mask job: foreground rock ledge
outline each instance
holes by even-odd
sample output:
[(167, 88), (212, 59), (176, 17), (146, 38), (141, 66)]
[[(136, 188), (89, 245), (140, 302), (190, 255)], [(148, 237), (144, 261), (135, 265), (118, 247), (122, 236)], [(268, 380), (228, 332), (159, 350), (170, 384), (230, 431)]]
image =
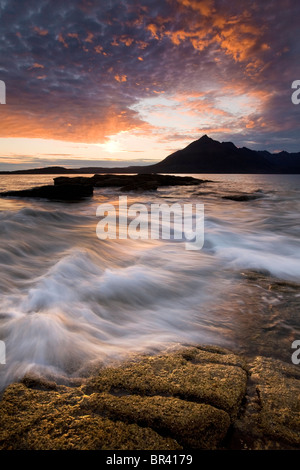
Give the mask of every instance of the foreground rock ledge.
[(0, 405), (0, 450), (26, 449), (35, 450), (77, 449), (88, 450), (161, 450), (246, 448), (254, 449), (275, 448), (300, 448), (299, 372), (296, 366), (265, 358), (255, 358), (251, 364), (232, 352), (215, 347), (199, 347), (182, 348), (166, 354), (151, 356), (141, 356), (117, 366), (104, 368), (78, 386), (59, 385), (36, 377), (25, 377), (21, 383), (12, 384), (5, 390)]

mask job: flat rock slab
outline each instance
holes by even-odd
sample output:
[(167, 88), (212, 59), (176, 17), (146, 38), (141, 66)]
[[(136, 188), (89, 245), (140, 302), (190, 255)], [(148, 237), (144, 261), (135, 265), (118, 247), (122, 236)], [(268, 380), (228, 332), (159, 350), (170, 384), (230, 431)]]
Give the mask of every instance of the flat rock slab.
[(85, 387), (86, 393), (101, 392), (107, 392), (115, 394), (129, 393), (144, 396), (164, 396), (175, 397), (192, 402), (208, 404), (224, 411), (232, 418), (236, 416), (243, 397), (246, 391), (247, 375), (242, 366), (241, 360), (237, 360), (235, 356), (218, 351), (213, 353), (195, 348), (187, 348), (168, 355), (147, 356), (128, 363), (123, 364), (119, 367), (109, 367), (101, 371), (99, 375), (89, 380)]
[(119, 450), (131, 449), (136, 450), (145, 447), (145, 449), (164, 449), (175, 450), (180, 448), (177, 442), (171, 439), (162, 437), (150, 428), (141, 427), (135, 424), (126, 424), (120, 420), (114, 421), (86, 410), (86, 406), (81, 406), (82, 395), (79, 390), (72, 391), (66, 387), (61, 387), (56, 391), (45, 391), (29, 389), (24, 384), (16, 384), (9, 386), (3, 397), (0, 416), (2, 425), (0, 432), (0, 450), (108, 450), (112, 449)]
[(62, 386), (36, 377), (25, 377), (22, 383), (12, 384), (5, 391), (0, 404), (0, 449), (29, 449), (33, 450), (62, 449), (132, 449), (173, 450), (186, 448), (216, 449), (225, 437), (233, 419), (239, 408), (246, 389), (247, 376), (242, 359), (233, 354), (217, 349), (213, 351), (191, 347), (163, 355), (137, 357), (126, 363), (113, 367), (103, 368), (94, 376), (86, 380), (82, 385), (75, 387)]
[(27, 376), (19, 383), (12, 384), (5, 390), (0, 403), (0, 450), (30, 449), (35, 450), (79, 449), (84, 450), (162, 450), (197, 449), (300, 449), (300, 373), (296, 366), (268, 358), (258, 357), (246, 361), (243, 357), (221, 348), (196, 346), (170, 350), (162, 355), (133, 356), (130, 360), (99, 369), (90, 376), (70, 385), (62, 385), (34, 375)]

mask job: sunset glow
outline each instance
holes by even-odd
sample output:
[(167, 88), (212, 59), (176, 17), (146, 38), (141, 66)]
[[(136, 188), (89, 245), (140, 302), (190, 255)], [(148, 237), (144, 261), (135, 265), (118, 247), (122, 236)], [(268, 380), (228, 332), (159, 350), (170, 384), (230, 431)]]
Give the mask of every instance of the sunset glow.
[[(0, 169), (15, 169), (58, 164), (71, 167), (94, 165), (112, 166), (112, 159), (119, 165), (155, 162), (205, 134), (221, 141), (234, 141), (237, 146), (250, 146), (254, 149), (300, 151), (299, 110), (291, 101), (291, 83), (300, 77), (297, 55), (299, 44), (296, 40), (298, 32), (299, 5), (291, 0), (257, 3), (244, 0), (228, 2), (217, 0), (144, 0), (138, 3), (132, 0), (105, 2), (78, 0), (52, 4), (44, 0), (36, 8), (36, 2), (4, 1), (0, 2), (2, 30), (1, 43), (2, 57), (0, 77), (6, 84), (6, 104), (0, 106), (1, 125), (0, 130)], [(280, 34), (287, 29), (290, 35)]]

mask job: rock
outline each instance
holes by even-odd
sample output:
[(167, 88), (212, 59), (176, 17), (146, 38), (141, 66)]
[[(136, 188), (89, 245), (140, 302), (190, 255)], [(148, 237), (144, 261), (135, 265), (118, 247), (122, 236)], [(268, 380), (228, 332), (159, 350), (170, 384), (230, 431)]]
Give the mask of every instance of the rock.
[(239, 201), (241, 202), (254, 200), (259, 199), (263, 197), (261, 194), (240, 194), (236, 195), (230, 195), (222, 196), (222, 199), (226, 199), (235, 201)]
[(214, 449), (221, 445), (239, 409), (245, 392), (247, 377), (243, 360), (231, 353), (217, 348), (210, 349), (191, 347), (156, 356), (138, 356), (125, 363), (101, 369), (96, 375), (87, 379), (79, 386), (54, 385), (47, 380), (27, 377), (22, 383), (12, 384), (5, 390), (0, 406), (0, 449), (28, 449), (32, 450), (63, 449), (126, 449), (175, 450), (185, 448)]
[(163, 436), (167, 435), (174, 439), (183, 446), (190, 448), (216, 448), (217, 444), (225, 437), (230, 424), (230, 419), (227, 413), (208, 405), (195, 403), (171, 397), (156, 396), (144, 397), (138, 395), (122, 396), (118, 397), (107, 393), (93, 393), (90, 397), (85, 399), (85, 404), (88, 409), (114, 420), (120, 419), (128, 424), (135, 423), (140, 426), (150, 428)]
[(0, 193), (0, 197), (15, 197), (38, 198), (59, 201), (79, 201), (93, 195), (93, 189), (96, 188), (114, 187), (119, 188), (122, 192), (133, 191), (143, 191), (156, 190), (161, 186), (188, 185), (198, 185), (206, 181), (190, 177), (183, 177), (168, 175), (147, 174), (127, 175), (113, 175), (115, 174), (99, 175), (97, 174), (91, 177), (69, 177), (63, 176), (54, 178), (54, 185), (35, 187), (30, 189), (4, 192)]
[(106, 175), (108, 176), (100, 175), (94, 175), (96, 176), (92, 177), (92, 182), (94, 186), (95, 187), (99, 188), (99, 187), (103, 188), (108, 187), (117, 187), (117, 188), (127, 184), (132, 184), (133, 178), (132, 176), (122, 175)]
[(60, 201), (78, 201), (93, 195), (93, 188), (91, 185), (73, 184), (62, 184), (50, 186), (52, 185), (36, 187), (27, 190), (11, 191), (0, 193), (0, 196), (5, 197), (15, 197), (38, 198), (47, 199), (51, 200)]
[(250, 377), (247, 395), (247, 404), (244, 415), (235, 424), (236, 434), (240, 436), (240, 440), (250, 449), (300, 449), (300, 370), (295, 365), (286, 363), (270, 358), (260, 357), (256, 357), (250, 365)]
[(28, 375), (25, 375), (21, 381), (21, 383), (25, 385), (28, 388), (33, 388), (41, 390), (57, 390), (57, 385), (54, 381), (48, 380), (42, 377), (32, 374)]
[(161, 436), (151, 429), (142, 427), (135, 424), (126, 424), (120, 420), (114, 421), (102, 416), (87, 411), (85, 406), (80, 406), (83, 396), (79, 389), (73, 390), (60, 386), (58, 391), (45, 391), (29, 389), (23, 384), (13, 384), (7, 388), (2, 399), (0, 415), (3, 425), (0, 429), (0, 450), (121, 450), (130, 449), (135, 450), (142, 449), (177, 450), (181, 448), (176, 441)]
[(155, 355), (133, 356), (125, 362), (115, 364), (93, 372), (92, 376), (65, 384), (58, 384), (47, 378), (27, 375), (22, 381), (7, 387), (0, 403), (0, 450), (7, 450), (105, 450), (253, 449), (300, 449), (300, 371), (294, 365), (270, 358), (260, 357), (246, 359), (225, 349), (216, 347), (188, 346)]
[(60, 185), (71, 184), (82, 185), (86, 185), (93, 186), (90, 177), (80, 177), (82, 176), (74, 177), (69, 177), (61, 176), (53, 179), (54, 183), (55, 186)]
[(246, 390), (247, 374), (240, 361), (227, 363), (228, 355), (220, 350), (213, 354), (208, 351), (195, 348), (189, 348), (166, 355), (160, 355), (140, 358), (135, 362), (124, 363), (119, 367), (107, 367), (97, 376), (90, 379), (85, 386), (86, 393), (105, 392), (116, 394), (123, 393), (138, 394), (142, 396), (171, 396), (192, 402), (205, 403), (227, 412), (232, 419), (236, 416)]
[(54, 178), (54, 185), (56, 186), (68, 184), (74, 184), (91, 185), (98, 188), (113, 187), (117, 187), (122, 188), (122, 191), (151, 190), (155, 190), (159, 187), (164, 186), (185, 185), (198, 185), (207, 181), (191, 177), (183, 177), (170, 175), (150, 174), (143, 174), (129, 175), (125, 174), (121, 175), (113, 174), (96, 174), (91, 177), (58, 177)]

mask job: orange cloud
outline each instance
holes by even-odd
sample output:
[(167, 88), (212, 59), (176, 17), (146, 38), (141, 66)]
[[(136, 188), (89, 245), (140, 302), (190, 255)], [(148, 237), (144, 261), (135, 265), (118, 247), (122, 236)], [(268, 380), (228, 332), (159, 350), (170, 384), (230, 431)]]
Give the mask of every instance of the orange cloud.
[(168, 37), (174, 45), (179, 45), (185, 41), (189, 41), (195, 50), (202, 51), (213, 45), (218, 46), (220, 51), (233, 58), (235, 62), (246, 63), (246, 71), (250, 76), (261, 70), (263, 63), (262, 58), (258, 57), (259, 53), (266, 51), (271, 47), (263, 40), (264, 28), (258, 26), (251, 15), (251, 11), (243, 11), (241, 15), (237, 16), (230, 14), (227, 10), (220, 8), (216, 9), (214, 0), (177, 0), (182, 18), (184, 18), (183, 25), (180, 29), (174, 28), (174, 21), (171, 22), (170, 18), (160, 19), (147, 25), (147, 30), (151, 32), (153, 38), (158, 40), (164, 37)]
[(157, 33), (158, 33), (158, 27), (154, 24), (152, 23), (148, 25), (147, 28), (151, 33), (152, 35), (155, 39), (159, 39), (159, 37)]
[(215, 10), (213, 6), (214, 3), (213, 0), (179, 0), (179, 3), (184, 6), (189, 7), (197, 11), (202, 15), (207, 17), (211, 15)]
[(36, 32), (41, 36), (45, 36), (48, 35), (48, 30), (40, 28), (36, 26), (32, 29)]
[(115, 47), (119, 46), (119, 44), (116, 37), (115, 36), (113, 42), (111, 42), (112, 47), (113, 46), (117, 46)]
[(84, 41), (90, 43), (92, 43), (93, 42), (94, 34), (90, 32), (88, 32), (87, 36)]
[(134, 39), (130, 37), (122, 36), (120, 39), (120, 41), (126, 45), (127, 47), (131, 46), (134, 41)]
[(100, 45), (98, 45), (94, 47), (95, 52), (98, 53), (98, 54), (103, 52), (103, 47)]
[(42, 68), (40, 69), (44, 69), (44, 65), (38, 63), (34, 63), (31, 67), (28, 68), (28, 70), (38, 69)]
[(100, 119), (97, 111), (82, 109), (81, 105), (72, 104), (72, 108), (68, 109), (62, 108), (59, 113), (51, 113), (43, 109), (35, 109), (35, 113), (30, 113), (30, 102), (27, 113), (17, 102), (11, 106), (3, 106), (1, 110), (1, 119), (0, 138), (21, 138), (19, 137), (32, 138), (51, 139), (70, 142), (101, 143), (107, 141), (107, 136), (116, 134), (122, 131), (132, 132), (134, 130), (141, 130), (148, 125), (136, 117), (135, 113), (127, 110), (123, 113), (114, 106), (105, 109), (105, 114)]
[(127, 81), (127, 76), (125, 75), (115, 75), (115, 77), (114, 77), (116, 81), (120, 82), (118, 83), (125, 82)]
[(68, 37), (78, 39), (79, 35), (78, 37), (78, 33), (68, 33)]
[(140, 40), (137, 40), (136, 43), (139, 49), (146, 49), (148, 47), (148, 43), (144, 41)]
[(60, 33), (58, 37), (58, 41), (62, 43), (66, 49), (67, 47), (68, 49), (68, 45), (63, 37), (64, 36)]

